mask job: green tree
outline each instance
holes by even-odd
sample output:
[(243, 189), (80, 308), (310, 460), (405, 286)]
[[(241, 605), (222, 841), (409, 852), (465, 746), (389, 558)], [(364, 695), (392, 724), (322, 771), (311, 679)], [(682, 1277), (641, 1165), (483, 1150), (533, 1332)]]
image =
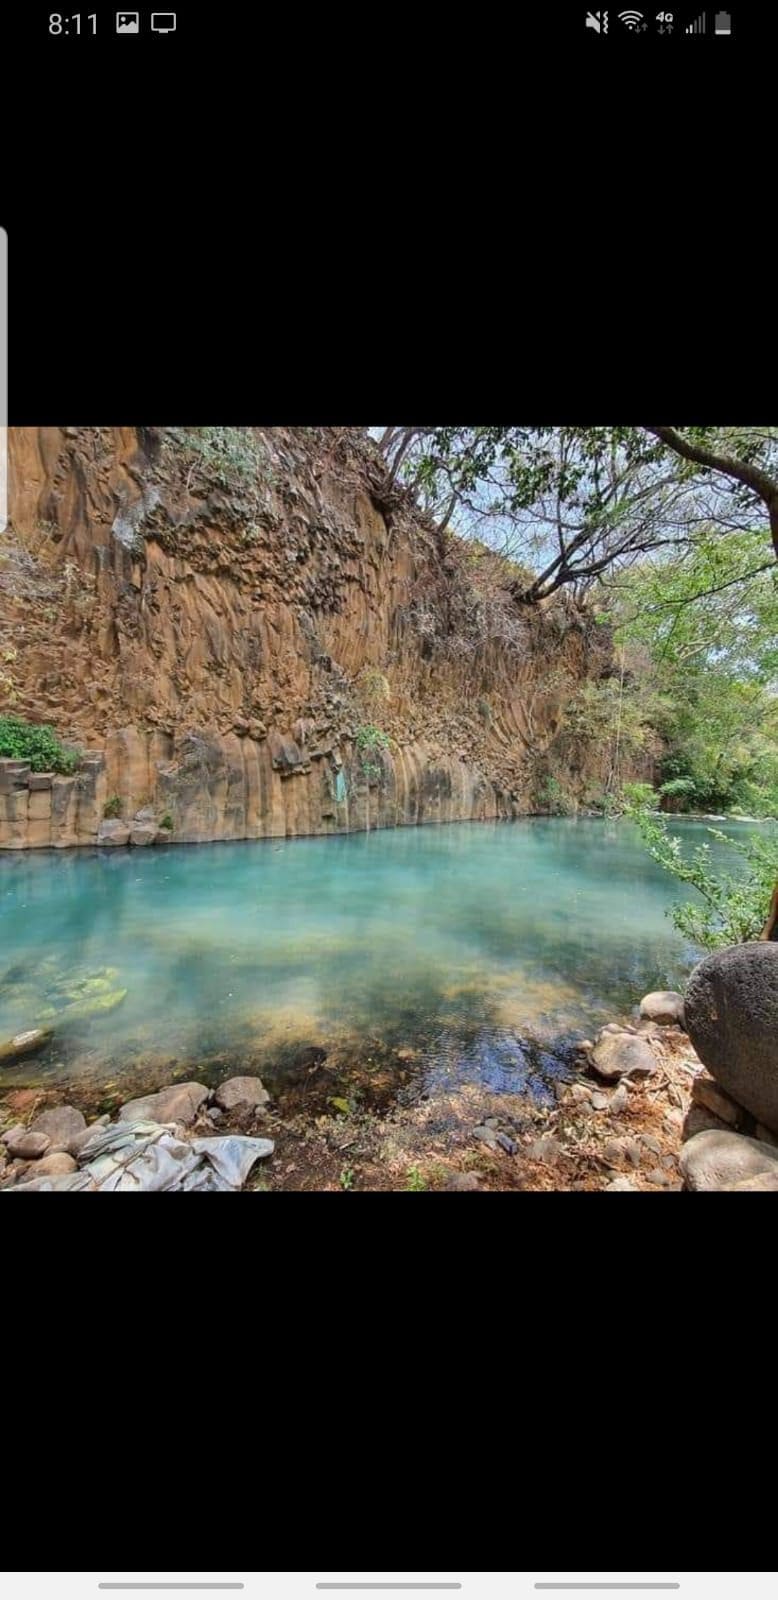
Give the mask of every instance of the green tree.
[(737, 851), (743, 859), (743, 871), (739, 875), (725, 871), (713, 871), (708, 843), (699, 844), (689, 855), (684, 855), (682, 839), (671, 834), (665, 821), (636, 807), (632, 813), (651, 856), (678, 881), (694, 888), (701, 899), (671, 907), (669, 914), (676, 928), (697, 945), (712, 949), (759, 938), (768, 917), (775, 884), (778, 879), (778, 829), (772, 829), (765, 835), (742, 840), (732, 839), (713, 827), (706, 830), (714, 840)]

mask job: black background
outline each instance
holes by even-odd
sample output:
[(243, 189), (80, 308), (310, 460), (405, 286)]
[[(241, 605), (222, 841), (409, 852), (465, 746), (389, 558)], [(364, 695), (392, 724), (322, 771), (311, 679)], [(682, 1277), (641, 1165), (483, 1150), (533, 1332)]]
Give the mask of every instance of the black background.
[[(42, 8), (15, 11), (4, 32), (6, 144), (0, 216), (9, 233), (11, 423), (382, 423), (390, 421), (770, 421), (776, 418), (772, 17), (759, 15), (731, 41), (598, 38), (583, 31), (584, 8), (542, 6), (514, 13), (185, 10), (174, 37), (50, 39)], [(763, 1202), (711, 1201), (499, 1194), (468, 1201), (268, 1194), (254, 1201), (6, 1203), (3, 1207), (3, 1552), (7, 1569), (684, 1569), (769, 1567), (775, 1553), (763, 1432), (770, 1438), (776, 1380), (770, 1338), (775, 1225)]]

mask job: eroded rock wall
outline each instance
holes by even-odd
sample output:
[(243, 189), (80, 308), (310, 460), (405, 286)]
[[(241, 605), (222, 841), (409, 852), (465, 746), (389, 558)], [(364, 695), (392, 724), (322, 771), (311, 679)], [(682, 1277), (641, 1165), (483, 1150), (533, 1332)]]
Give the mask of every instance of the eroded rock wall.
[(532, 769), (556, 736), (566, 701), (585, 676), (603, 669), (602, 647), (586, 618), (565, 602), (513, 616), (501, 597), (484, 607), (452, 545), (447, 551), (401, 492), (387, 499), (378, 450), (360, 430), (250, 430), (252, 471), (224, 474), (177, 430), (118, 428), (40, 428), (9, 431), (10, 524), (0, 546), (0, 706), (31, 721), (48, 722), (84, 755), (77, 774), (30, 784), (19, 770), (0, 779), (0, 847), (93, 845), (107, 816), (130, 822), (140, 811), (159, 840), (189, 841), (323, 833), (408, 824), (514, 816), (533, 809)]

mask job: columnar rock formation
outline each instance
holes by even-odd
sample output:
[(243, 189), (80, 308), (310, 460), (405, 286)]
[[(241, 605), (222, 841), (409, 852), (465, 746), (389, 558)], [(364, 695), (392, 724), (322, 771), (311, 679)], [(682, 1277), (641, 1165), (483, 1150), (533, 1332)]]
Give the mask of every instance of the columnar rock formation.
[[(441, 539), (401, 491), (387, 498), (378, 450), (360, 429), (251, 429), (252, 472), (222, 473), (178, 429), (47, 428), (10, 430), (10, 519), (0, 561), (0, 709), (54, 728), (84, 756), (76, 775), (35, 778), (8, 766), (0, 783), (0, 847), (94, 844), (106, 817), (134, 827), (138, 844), (156, 837), (187, 841), (324, 833), (418, 823), (506, 817), (537, 809), (535, 790), (568, 698), (585, 677), (607, 671), (607, 645), (588, 617), (565, 600), (522, 612), (491, 577), (487, 593), (473, 576), (472, 551)], [(101, 833), (125, 843), (123, 826)]]

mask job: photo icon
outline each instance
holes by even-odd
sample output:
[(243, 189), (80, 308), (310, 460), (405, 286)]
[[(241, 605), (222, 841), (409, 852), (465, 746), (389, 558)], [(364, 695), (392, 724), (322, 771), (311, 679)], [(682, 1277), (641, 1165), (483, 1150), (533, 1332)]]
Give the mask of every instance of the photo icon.
[(140, 30), (139, 16), (139, 12), (122, 12), (116, 14), (116, 30), (117, 34), (139, 34)]

